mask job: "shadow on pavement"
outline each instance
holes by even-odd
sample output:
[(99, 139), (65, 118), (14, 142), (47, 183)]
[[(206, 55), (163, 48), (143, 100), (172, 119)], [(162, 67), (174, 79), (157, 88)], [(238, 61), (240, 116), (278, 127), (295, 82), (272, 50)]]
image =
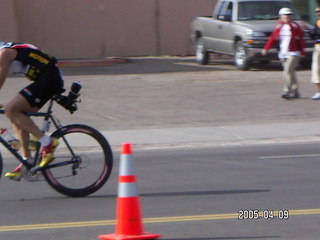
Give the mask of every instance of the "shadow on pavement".
[(249, 236), (245, 237), (224, 237), (218, 238), (220, 237), (210, 238), (183, 238), (167, 239), (163, 239), (166, 240), (228, 240), (245, 239), (271, 239), (282, 238), (279, 236)]
[[(186, 196), (193, 196), (210, 195), (214, 195), (235, 194), (245, 194), (262, 193), (269, 192), (272, 190), (266, 189), (244, 189), (242, 190), (228, 190), (206, 191), (197, 191), (179, 192), (175, 192), (153, 193), (143, 193), (138, 195), (141, 197), (167, 197)], [(81, 199), (79, 198), (70, 198), (66, 196), (62, 195), (51, 197), (46, 197), (39, 199), (32, 198), (28, 199), (20, 199), (16, 201), (34, 201), (46, 199), (47, 200), (55, 200), (76, 199)], [(117, 194), (112, 194), (114, 195), (95, 195), (83, 197), (84, 198), (117, 198)]]
[(215, 195), (234, 194), (241, 194), (256, 193), (269, 192), (272, 190), (262, 189), (249, 190), (243, 189), (245, 190), (230, 190), (210, 191), (197, 191), (183, 192), (179, 192), (159, 193), (150, 193), (140, 194), (140, 196), (147, 197), (162, 197), (181, 196), (191, 196), (210, 195)]
[[(210, 191), (198, 191), (180, 192), (176, 192), (156, 193), (143, 193), (138, 195), (141, 197), (167, 197), (186, 196), (193, 196), (210, 195), (214, 195), (233, 194), (242, 194), (261, 193), (269, 192), (272, 190), (264, 189), (253, 189), (249, 190), (245, 189), (243, 190), (230, 190)], [(118, 196), (116, 195), (96, 195), (92, 196), (88, 196), (88, 198), (114, 198)]]

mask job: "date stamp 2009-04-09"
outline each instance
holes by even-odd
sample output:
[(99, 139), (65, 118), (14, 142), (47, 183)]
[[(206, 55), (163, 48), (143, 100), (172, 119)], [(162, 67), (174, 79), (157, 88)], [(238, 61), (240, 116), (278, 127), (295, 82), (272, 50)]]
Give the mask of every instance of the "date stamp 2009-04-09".
[(257, 209), (252, 209), (250, 210), (246, 209), (242, 209), (238, 211), (238, 219), (241, 220), (256, 220), (261, 219), (265, 220), (274, 219), (285, 220), (289, 219), (289, 210), (285, 209), (273, 210), (267, 210), (267, 209), (260, 211)]

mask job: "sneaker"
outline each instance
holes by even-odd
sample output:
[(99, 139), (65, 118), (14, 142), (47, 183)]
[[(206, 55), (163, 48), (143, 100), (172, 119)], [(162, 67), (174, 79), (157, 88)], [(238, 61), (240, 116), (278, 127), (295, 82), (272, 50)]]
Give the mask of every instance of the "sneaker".
[(320, 100), (320, 93), (318, 92), (312, 96), (311, 99), (316, 100)]
[(300, 94), (298, 90), (295, 90), (292, 97), (293, 98), (297, 99), (300, 98)]
[(59, 141), (55, 138), (53, 138), (51, 142), (48, 146), (44, 146), (41, 153), (42, 157), (41, 161), (39, 165), (40, 167), (44, 167), (48, 165), (48, 164), (54, 160), (53, 155), (54, 157), (54, 152), (56, 148), (59, 144)]
[(22, 174), (21, 172), (23, 164), (22, 163), (20, 164), (11, 172), (5, 174), (5, 178), (6, 177), (12, 180), (20, 181), (21, 179)]
[(287, 100), (291, 98), (289, 93), (288, 92), (284, 92), (281, 96), (282, 98), (287, 99)]

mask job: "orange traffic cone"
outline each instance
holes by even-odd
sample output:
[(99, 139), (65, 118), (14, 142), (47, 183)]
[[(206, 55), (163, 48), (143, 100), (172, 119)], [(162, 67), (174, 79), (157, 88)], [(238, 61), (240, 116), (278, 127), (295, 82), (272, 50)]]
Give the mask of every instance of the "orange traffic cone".
[(124, 143), (122, 146), (122, 150), (120, 160), (119, 178), (118, 195), (117, 203), (116, 222), (116, 233), (112, 234), (100, 235), (99, 238), (105, 240), (111, 240), (134, 239), (155, 239), (160, 237), (162, 235), (149, 233), (144, 233), (143, 230), (142, 218), (141, 214), (140, 201), (137, 192), (136, 183), (136, 179), (134, 166), (134, 162), (132, 156), (132, 147), (130, 143)]

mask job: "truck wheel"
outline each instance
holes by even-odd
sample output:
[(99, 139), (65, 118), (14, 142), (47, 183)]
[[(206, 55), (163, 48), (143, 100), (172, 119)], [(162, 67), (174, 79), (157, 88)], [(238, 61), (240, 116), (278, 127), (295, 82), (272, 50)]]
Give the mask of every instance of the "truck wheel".
[(250, 61), (249, 61), (244, 47), (242, 41), (238, 41), (236, 44), (235, 53), (235, 65), (236, 65), (238, 69), (243, 70), (248, 70), (250, 67)]
[(196, 42), (196, 62), (202, 65), (204, 65), (208, 64), (209, 60), (209, 53), (205, 48), (203, 42), (204, 41), (200, 38), (198, 38)]

